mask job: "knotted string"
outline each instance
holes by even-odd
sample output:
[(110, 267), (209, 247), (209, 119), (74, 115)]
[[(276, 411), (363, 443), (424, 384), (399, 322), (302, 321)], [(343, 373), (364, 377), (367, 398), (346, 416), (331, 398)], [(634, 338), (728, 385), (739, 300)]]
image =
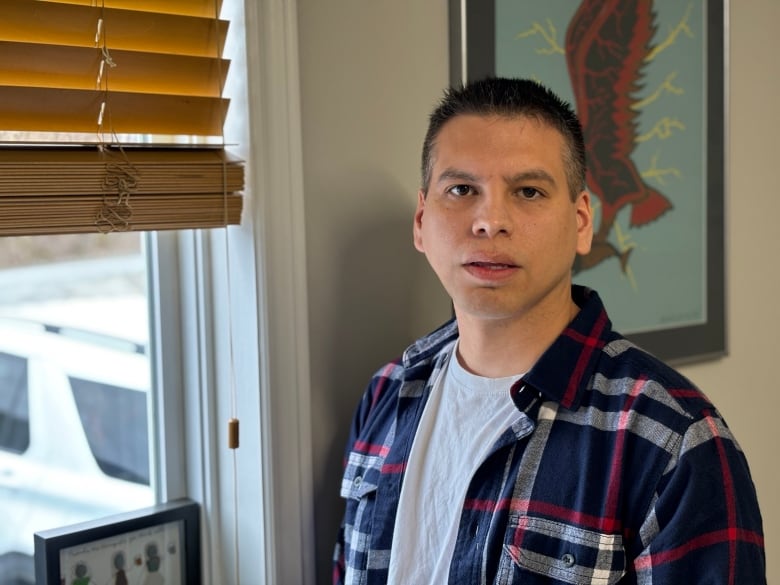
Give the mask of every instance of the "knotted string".
[[(133, 212), (131, 202), (131, 194), (137, 190), (139, 173), (135, 167), (125, 160), (106, 163), (105, 174), (103, 182), (104, 195), (102, 204), (96, 215), (95, 224), (100, 232), (105, 233), (130, 230)], [(114, 156), (109, 151), (103, 151), (104, 156)]]
[[(96, 79), (96, 90), (103, 93), (97, 119), (98, 152), (107, 160), (102, 187), (104, 197), (100, 208), (96, 214), (94, 224), (100, 232), (105, 233), (131, 230), (133, 211), (130, 196), (137, 191), (139, 180), (139, 172), (129, 161), (114, 131), (111, 118), (109, 82), (109, 71), (117, 65), (109, 53), (106, 37), (105, 14), (105, 1), (101, 0), (99, 17), (97, 23), (95, 37), (95, 47), (99, 51), (100, 61)], [(110, 149), (111, 143), (105, 140), (106, 128), (118, 150), (119, 156)], [(95, 6), (95, 0), (91, 6)]]

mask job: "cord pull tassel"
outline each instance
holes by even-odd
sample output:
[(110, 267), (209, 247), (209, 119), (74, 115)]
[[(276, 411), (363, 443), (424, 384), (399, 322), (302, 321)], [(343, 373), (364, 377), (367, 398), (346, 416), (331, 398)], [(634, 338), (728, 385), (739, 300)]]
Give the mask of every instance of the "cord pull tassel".
[(235, 418), (231, 418), (228, 422), (228, 447), (231, 449), (237, 449), (239, 446), (239, 420)]

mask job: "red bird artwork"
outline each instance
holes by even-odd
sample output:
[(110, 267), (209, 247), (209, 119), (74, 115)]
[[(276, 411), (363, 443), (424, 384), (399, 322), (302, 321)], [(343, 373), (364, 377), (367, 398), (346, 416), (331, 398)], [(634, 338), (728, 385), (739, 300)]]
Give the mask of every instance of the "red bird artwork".
[(644, 182), (632, 158), (637, 134), (636, 92), (641, 89), (642, 70), (651, 47), (655, 26), (652, 0), (583, 0), (570, 22), (566, 32), (565, 53), (577, 111), (582, 123), (587, 155), (587, 187), (601, 204), (601, 220), (594, 236), (592, 250), (588, 255), (578, 257), (574, 271), (586, 270), (611, 257), (618, 257), (622, 270), (626, 271), (631, 249), (620, 251), (608, 239), (618, 213), (630, 205), (630, 226), (636, 227), (651, 223), (673, 207), (668, 198)]

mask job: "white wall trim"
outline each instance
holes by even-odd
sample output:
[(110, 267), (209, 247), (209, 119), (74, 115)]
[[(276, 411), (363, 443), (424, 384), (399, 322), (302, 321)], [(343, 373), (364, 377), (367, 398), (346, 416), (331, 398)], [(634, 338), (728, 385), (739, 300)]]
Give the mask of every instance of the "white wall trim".
[(250, 169), (253, 198), (252, 216), (257, 254), (257, 287), (259, 298), (261, 417), (265, 533), (266, 583), (314, 583), (314, 543), (309, 360), (304, 208), (298, 61), (297, 10), (296, 0), (261, 0), (245, 2), (251, 157), (247, 162)]

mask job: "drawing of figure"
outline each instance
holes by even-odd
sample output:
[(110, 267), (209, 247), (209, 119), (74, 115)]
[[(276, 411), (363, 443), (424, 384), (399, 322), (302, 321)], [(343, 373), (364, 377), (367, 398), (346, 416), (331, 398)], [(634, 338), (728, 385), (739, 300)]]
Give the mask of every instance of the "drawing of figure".
[(128, 580), (125, 571), (125, 556), (123, 551), (118, 551), (113, 558), (113, 565), (115, 572), (114, 585), (128, 585)]
[(145, 551), (146, 553), (146, 566), (148, 573), (143, 585), (164, 585), (164, 578), (159, 572), (161, 561), (156, 543), (152, 543), (147, 544)]
[(74, 578), (71, 585), (88, 585), (91, 583), (91, 579), (89, 575), (89, 570), (86, 564), (80, 561), (75, 565), (74, 570)]

